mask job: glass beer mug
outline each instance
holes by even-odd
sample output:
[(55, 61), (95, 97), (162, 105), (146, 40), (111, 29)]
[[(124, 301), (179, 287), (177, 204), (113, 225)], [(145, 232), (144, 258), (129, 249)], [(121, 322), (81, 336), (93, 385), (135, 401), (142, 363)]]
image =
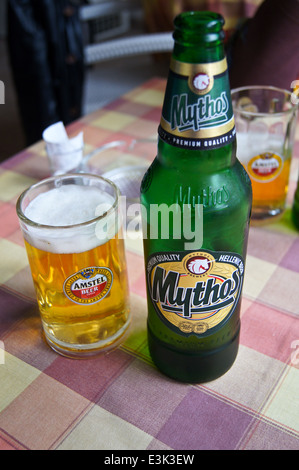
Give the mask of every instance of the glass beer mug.
[(288, 189), (290, 168), (294, 139), (297, 112), (298, 106), (292, 102), (292, 92), (269, 86), (251, 86), (234, 89), (231, 93), (235, 117), (237, 141), (237, 156), (247, 170), (252, 182), (253, 200), (251, 220), (256, 221), (262, 221), (282, 214), (285, 208), (286, 197)]
[(17, 212), (24, 238), (46, 340), (54, 350), (69, 357), (83, 357), (112, 348), (119, 344), (128, 328), (130, 320), (127, 274), (119, 204), (119, 190), (112, 182), (96, 175), (76, 174), (49, 178), (34, 185), (22, 194), (17, 203)]

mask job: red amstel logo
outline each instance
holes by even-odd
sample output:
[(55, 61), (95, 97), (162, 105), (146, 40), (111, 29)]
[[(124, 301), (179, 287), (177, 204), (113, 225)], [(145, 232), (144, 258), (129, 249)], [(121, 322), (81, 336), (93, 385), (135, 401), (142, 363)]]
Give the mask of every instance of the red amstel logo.
[(92, 304), (100, 301), (108, 294), (111, 288), (113, 280), (113, 275), (111, 269), (104, 267), (89, 267), (70, 276), (64, 283), (63, 289), (66, 296), (72, 301), (79, 304)]
[(283, 159), (278, 155), (271, 152), (266, 152), (252, 158), (248, 163), (247, 167), (249, 175), (256, 181), (264, 182), (268, 182), (274, 180), (280, 173), (283, 167)]

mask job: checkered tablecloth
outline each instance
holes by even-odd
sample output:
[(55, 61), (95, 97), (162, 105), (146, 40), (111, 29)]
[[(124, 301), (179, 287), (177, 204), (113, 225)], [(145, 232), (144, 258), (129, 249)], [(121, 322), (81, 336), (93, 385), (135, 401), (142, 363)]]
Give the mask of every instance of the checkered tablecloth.
[[(280, 222), (250, 229), (247, 263), (242, 310), (241, 345), (237, 360), (229, 372), (215, 381), (202, 385), (180, 384), (162, 375), (151, 363), (146, 342), (146, 293), (141, 241), (126, 241), (133, 321), (128, 339), (121, 347), (107, 354), (83, 361), (64, 358), (52, 351), (43, 341), (39, 316), (25, 250), (15, 210), (15, 203), (20, 193), (31, 184), (49, 175), (49, 168), (43, 143), (38, 143), (3, 163), (0, 170), (0, 449), (61, 449), (144, 450), (159, 451), (209, 449), (299, 449), (299, 238), (290, 221), (290, 208), (297, 179), (299, 148), (296, 143), (293, 161), (287, 211)], [(165, 86), (164, 80), (154, 79), (97, 112), (71, 125), (68, 130), (71, 136), (82, 130), (88, 151), (115, 139), (156, 138)], [(140, 161), (133, 154), (131, 164)]]

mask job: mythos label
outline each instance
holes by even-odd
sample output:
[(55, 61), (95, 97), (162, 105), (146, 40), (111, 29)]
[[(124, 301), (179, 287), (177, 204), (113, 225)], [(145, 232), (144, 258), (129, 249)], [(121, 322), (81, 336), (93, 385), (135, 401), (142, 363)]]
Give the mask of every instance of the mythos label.
[(112, 286), (113, 280), (113, 275), (111, 269), (104, 267), (89, 267), (70, 276), (64, 283), (63, 289), (66, 296), (75, 303), (89, 305), (100, 301), (108, 294)]
[(170, 69), (170, 77), (168, 81), (159, 129), (160, 138), (170, 144), (181, 148), (200, 149), (204, 150), (218, 148), (230, 143), (235, 137), (234, 119), (231, 100), (226, 58), (215, 63), (199, 64), (184, 63), (172, 59)]
[(229, 318), (233, 313), (240, 297), (242, 289), (244, 272), (244, 261), (240, 255), (234, 253), (202, 251), (197, 252), (155, 253), (147, 260), (147, 284), (150, 297), (156, 311), (161, 320), (173, 329), (178, 330), (184, 335), (188, 335), (192, 333), (203, 334), (210, 330)]

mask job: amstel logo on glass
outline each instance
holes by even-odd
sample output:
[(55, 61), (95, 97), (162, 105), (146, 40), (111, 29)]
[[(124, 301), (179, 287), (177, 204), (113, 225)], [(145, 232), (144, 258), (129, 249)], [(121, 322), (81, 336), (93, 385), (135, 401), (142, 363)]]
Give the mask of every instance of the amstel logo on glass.
[(239, 299), (242, 288), (244, 271), (244, 262), (240, 255), (233, 253), (203, 251), (183, 253), (155, 253), (149, 259), (147, 265), (147, 279), (149, 292), (156, 311), (162, 320), (186, 334), (194, 333), (201, 334), (214, 327), (229, 317), (233, 312)]
[(111, 269), (104, 267), (89, 267), (74, 274), (67, 278), (63, 287), (65, 295), (72, 301), (79, 304), (90, 304), (98, 302), (104, 298), (109, 292), (111, 288), (113, 280), (113, 275)]

